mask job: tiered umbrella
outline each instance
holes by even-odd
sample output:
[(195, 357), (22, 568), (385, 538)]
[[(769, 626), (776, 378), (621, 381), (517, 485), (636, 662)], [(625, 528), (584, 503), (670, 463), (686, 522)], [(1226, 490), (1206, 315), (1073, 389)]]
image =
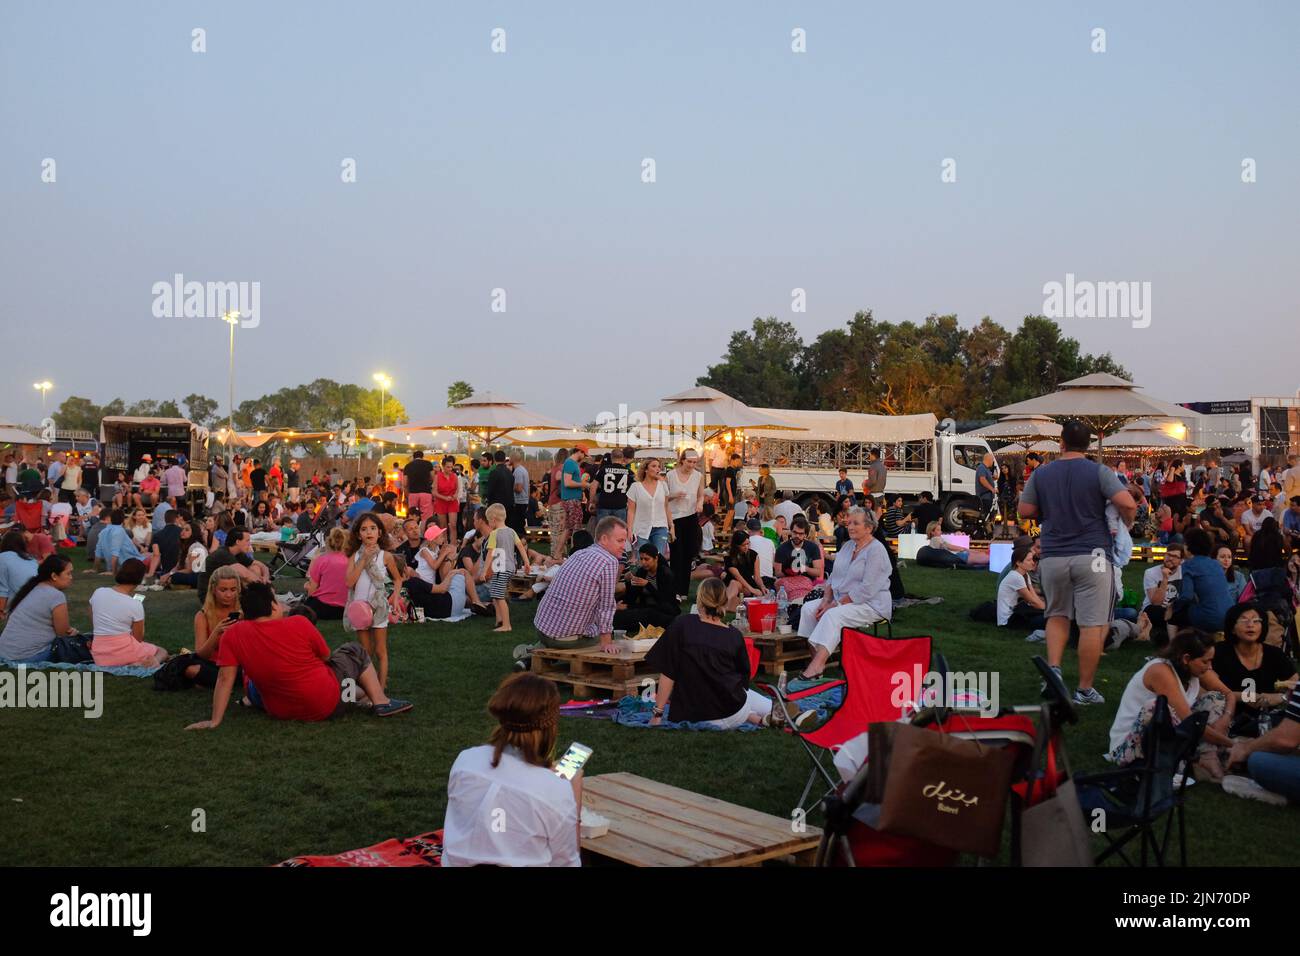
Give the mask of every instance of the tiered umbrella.
[(990, 410), (993, 415), (1044, 416), (1059, 420), (1076, 419), (1084, 422), (1097, 434), (1100, 448), (1105, 436), (1138, 419), (1170, 417), (1177, 406), (1141, 394), (1135, 384), (1108, 373), (1095, 373), (1062, 383), (1056, 391), (1031, 399)]
[(1170, 423), (1164, 424), (1148, 419), (1143, 419), (1130, 423), (1113, 434), (1105, 447), (1107, 452), (1148, 452), (1164, 454), (1197, 454), (1204, 450), (1180, 437), (1186, 433), (1185, 425)]
[[(1040, 415), (1010, 415), (993, 424), (962, 433), (969, 436), (1013, 442), (1038, 442), (1042, 439), (1058, 439), (1061, 432), (1061, 425), (1049, 417)], [(1056, 449), (1056, 441), (1051, 441), (1052, 450)]]
[(469, 433), (489, 442), (499, 441), (509, 433), (517, 430), (552, 431), (572, 431), (572, 424), (553, 419), (523, 407), (521, 403), (492, 392), (476, 394), (441, 411), (435, 416), (422, 421), (393, 425), (393, 432), (402, 434), (445, 430)]

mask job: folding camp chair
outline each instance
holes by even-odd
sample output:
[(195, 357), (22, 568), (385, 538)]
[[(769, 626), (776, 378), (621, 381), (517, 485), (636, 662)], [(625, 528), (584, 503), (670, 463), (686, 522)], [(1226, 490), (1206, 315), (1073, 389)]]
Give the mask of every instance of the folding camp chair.
[[(1175, 816), (1178, 824), (1180, 866), (1186, 866), (1185, 794), (1191, 767), (1208, 720), (1208, 713), (1194, 713), (1174, 727), (1166, 698), (1160, 695), (1143, 738), (1143, 759), (1126, 768), (1091, 774), (1076, 774), (1074, 778), (1081, 806), (1087, 819), (1091, 820), (1098, 809), (1105, 814), (1103, 834), (1109, 845), (1095, 860), (1098, 865), (1116, 853), (1130, 866), (1134, 865), (1122, 849), (1135, 838), (1141, 839), (1140, 866), (1147, 866), (1147, 850), (1152, 850), (1158, 866), (1163, 866)], [(1155, 831), (1161, 817), (1166, 818), (1163, 832), (1158, 840)], [(1181, 765), (1183, 774), (1179, 786), (1175, 787), (1173, 777)]]
[[(889, 636), (870, 634), (847, 627), (842, 630), (840, 651), (846, 682), (843, 702), (825, 723), (805, 733), (793, 725), (788, 728), (798, 739), (814, 765), (797, 805), (803, 810), (812, 809), (804, 804), (820, 777), (826, 788), (815, 802), (820, 803), (826, 792), (833, 791), (840, 782), (827, 758), (845, 742), (865, 732), (871, 722), (898, 720), (903, 710), (896, 702), (898, 693), (896, 674), (907, 674), (911, 679), (919, 674), (923, 680), (931, 665), (931, 637), (893, 637), (891, 625)], [(779, 706), (785, 707), (789, 697), (772, 687)]]

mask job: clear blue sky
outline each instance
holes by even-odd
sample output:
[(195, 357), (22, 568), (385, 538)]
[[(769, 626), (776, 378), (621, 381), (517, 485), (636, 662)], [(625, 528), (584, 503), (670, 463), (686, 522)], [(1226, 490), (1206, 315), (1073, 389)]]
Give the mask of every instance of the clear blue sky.
[[(237, 400), (321, 376), (363, 382), (383, 368), (415, 417), (441, 406), (452, 379), (510, 393), (546, 413), (582, 421), (623, 401), (636, 408), (689, 385), (756, 314), (791, 318), (808, 339), (866, 307), (892, 322), (955, 311), (966, 325), (986, 314), (1011, 327), (1043, 306), (1042, 284), (1065, 277), (1152, 282), (1153, 321), (1144, 331), (1122, 320), (1061, 320), (1087, 351), (1112, 351), (1155, 396), (1181, 401), (1295, 393), (1295, 270), (1300, 130), (1296, 3), (651, 3), (6, 3), (0, 6), (0, 322), (9, 374), (0, 379), (0, 418), (39, 419), (38, 377), (55, 381), (51, 406), (73, 392), (101, 401), (204, 393), (226, 404), (226, 327), (216, 320), (152, 318), (152, 283), (172, 277), (261, 282), (261, 326), (238, 334)], [(808, 312), (790, 314), (791, 288), (807, 289)], [(1258, 161), (1258, 183), (1240, 182), (1242, 157)], [(492, 288), (507, 289), (508, 312), (489, 311)], [(807, 30), (807, 54), (790, 52), (792, 28)], [(657, 183), (640, 182), (642, 157), (657, 160)], [(508, 53), (490, 52), (492, 28), (506, 29)], [(943, 158), (957, 159), (958, 182), (940, 183)], [(57, 184), (39, 181), (44, 157), (57, 160)], [(357, 159), (358, 182), (339, 181), (344, 157)], [(1090, 52), (1092, 28), (1107, 30), (1107, 53)], [(191, 53), (192, 28), (206, 29), (207, 53)]]

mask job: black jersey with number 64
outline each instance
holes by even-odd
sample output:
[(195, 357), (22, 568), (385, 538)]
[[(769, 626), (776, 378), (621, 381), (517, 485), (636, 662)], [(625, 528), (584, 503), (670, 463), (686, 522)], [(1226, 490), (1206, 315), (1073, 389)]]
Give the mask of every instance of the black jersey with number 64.
[(601, 467), (595, 477), (597, 492), (597, 508), (603, 510), (620, 510), (627, 508), (627, 492), (633, 480), (631, 469), (624, 465), (609, 464)]

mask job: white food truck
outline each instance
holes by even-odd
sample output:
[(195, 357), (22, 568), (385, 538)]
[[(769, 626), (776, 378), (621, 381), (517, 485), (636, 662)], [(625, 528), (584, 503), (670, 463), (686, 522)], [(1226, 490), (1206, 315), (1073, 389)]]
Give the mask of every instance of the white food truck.
[(743, 454), (745, 470), (741, 480), (745, 487), (758, 477), (758, 465), (768, 463), (778, 490), (794, 492), (796, 501), (805, 508), (817, 495), (833, 506), (839, 467), (845, 467), (856, 491), (861, 491), (867, 471), (869, 449), (879, 449), (888, 470), (886, 495), (902, 495), (907, 504), (914, 503), (922, 491), (928, 491), (942, 510), (946, 527), (951, 530), (963, 525), (962, 511), (977, 510), (975, 470), (990, 448), (984, 439), (958, 435), (936, 434), (938, 422), (933, 414), (898, 416), (763, 408), (755, 410), (805, 430), (757, 430), (746, 433)]

